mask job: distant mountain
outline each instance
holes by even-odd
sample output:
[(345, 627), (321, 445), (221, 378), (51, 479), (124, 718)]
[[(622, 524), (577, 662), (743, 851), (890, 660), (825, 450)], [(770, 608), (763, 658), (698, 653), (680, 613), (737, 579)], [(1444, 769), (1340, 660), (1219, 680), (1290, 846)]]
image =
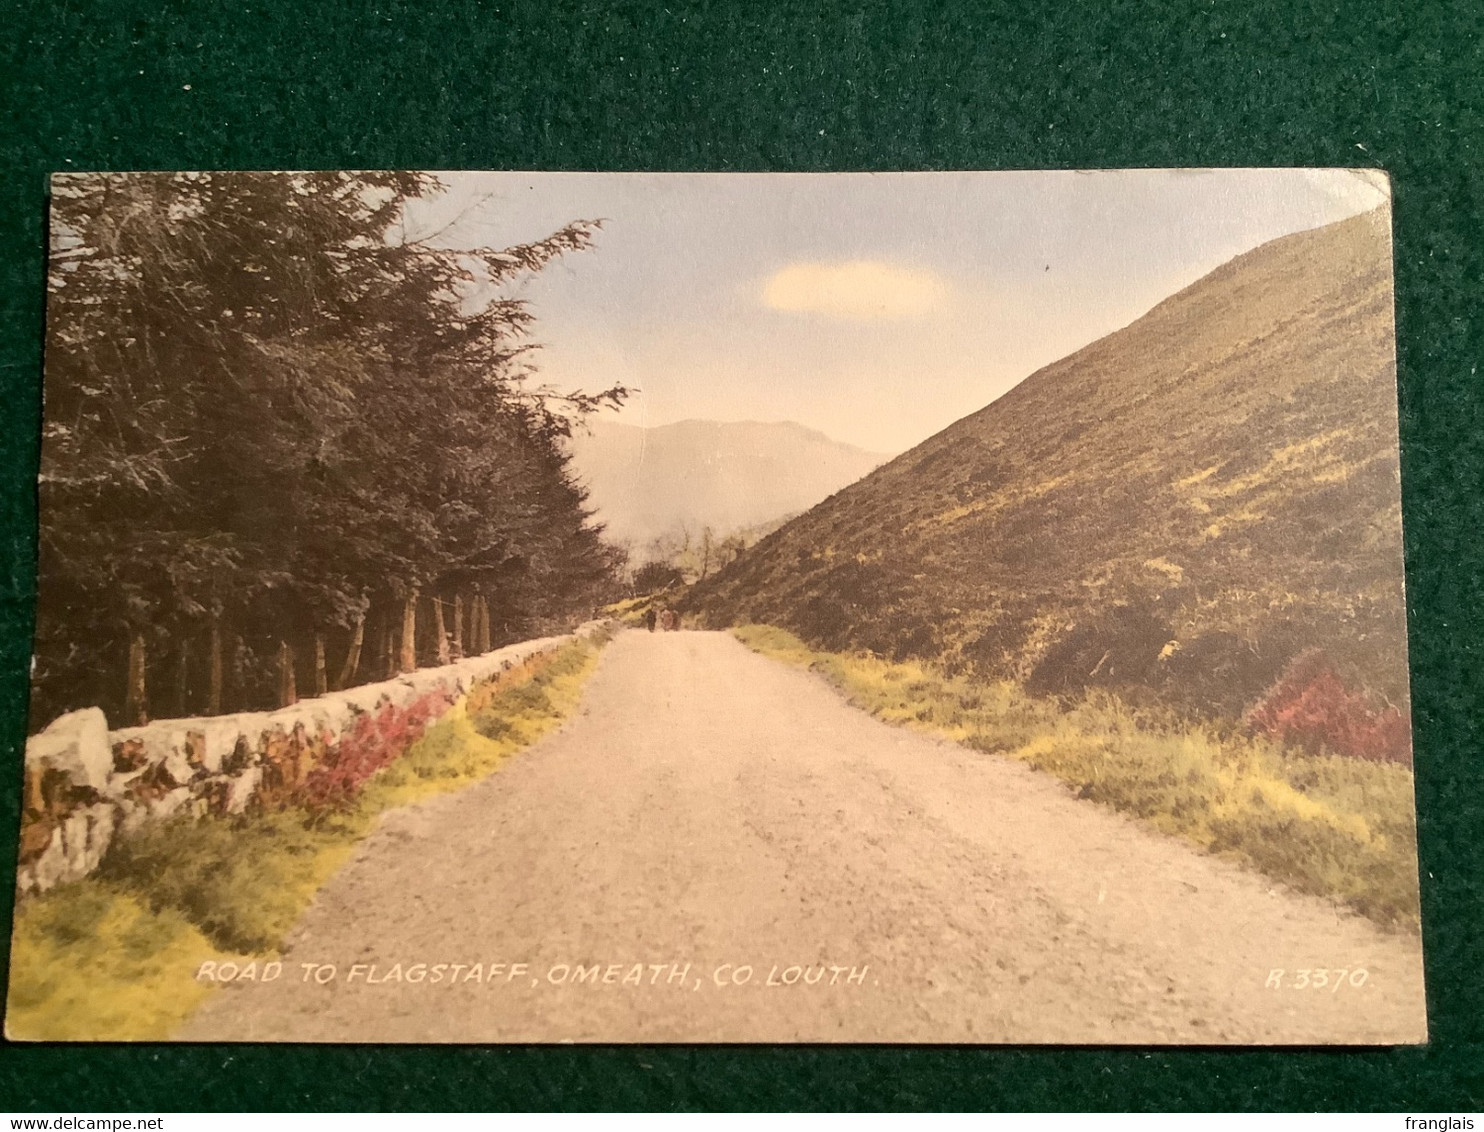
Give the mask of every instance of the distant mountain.
[(823, 434), (794, 423), (723, 422), (691, 420), (650, 428), (599, 420), (572, 439), (573, 466), (590, 491), (589, 503), (613, 540), (631, 542), (640, 553), (650, 543), (686, 527), (697, 536), (708, 526), (717, 537), (773, 523), (805, 510), (879, 466), (887, 457), (834, 441)]
[(693, 591), (688, 601), (712, 623), (759, 621), (788, 627), (821, 647), (940, 659), (952, 668), (1017, 679), (1042, 692), (1098, 685), (1157, 688), (1159, 697), (1227, 716), (1241, 710), (1298, 650), (1320, 646), (1355, 680), (1401, 704), (1406, 692), (1389, 220), (1384, 210), (1273, 241), (1223, 265), (1128, 326), (1031, 375), (1014, 389), (781, 528)]

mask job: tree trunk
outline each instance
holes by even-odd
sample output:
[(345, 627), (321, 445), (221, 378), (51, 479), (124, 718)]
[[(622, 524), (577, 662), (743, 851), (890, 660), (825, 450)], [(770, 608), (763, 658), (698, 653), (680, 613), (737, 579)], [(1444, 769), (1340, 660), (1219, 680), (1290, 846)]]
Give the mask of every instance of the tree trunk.
[(288, 707), (294, 705), (297, 701), (296, 681), (293, 650), (286, 641), (281, 641), (278, 659), (279, 673), (279, 707)]
[(443, 611), (443, 600), (435, 595), (433, 599), (435, 637), (436, 641), (437, 662), (440, 666), (450, 664), (451, 658), (449, 643)]
[(130, 639), (125, 709), (125, 726), (142, 726), (148, 722), (148, 713), (145, 668), (146, 658), (143, 634), (135, 633)]
[(358, 668), (364, 635), (364, 626), (365, 618), (363, 614), (358, 616), (354, 628), (351, 642), (343, 665), (337, 680), (337, 688), (344, 689), (351, 686)]
[(415, 641), (416, 635), (416, 610), (418, 591), (414, 588), (404, 601), (399, 664), (399, 672), (413, 672), (417, 666)]
[(491, 635), (489, 609), (487, 599), (481, 594), (477, 599), (477, 631), (479, 652), (483, 654), (491, 651)]
[(182, 638), (177, 656), (175, 679), (175, 704), (178, 718), (185, 718), (190, 714), (188, 704), (189, 656), (189, 641)]
[(248, 699), (246, 692), (248, 683), (244, 669), (244, 643), (241, 634), (233, 632), (226, 635), (225, 674), (223, 696), (224, 706), (229, 703), (236, 707), (243, 707)]
[(464, 603), (462, 593), (455, 595), (453, 605), (452, 651), (456, 659), (462, 659), (464, 655), (464, 635), (463, 631), (464, 609)]
[(223, 708), (223, 664), (220, 616), (213, 616), (210, 632), (209, 687), (207, 711), (209, 715), (221, 715)]
[(387, 624), (382, 627), (380, 635), (381, 646), (380, 651), (382, 678), (389, 679), (396, 675), (395, 653), (393, 629), (389, 620)]
[(314, 637), (315, 659), (315, 696), (324, 696), (328, 690), (324, 638), (322, 632), (316, 632)]

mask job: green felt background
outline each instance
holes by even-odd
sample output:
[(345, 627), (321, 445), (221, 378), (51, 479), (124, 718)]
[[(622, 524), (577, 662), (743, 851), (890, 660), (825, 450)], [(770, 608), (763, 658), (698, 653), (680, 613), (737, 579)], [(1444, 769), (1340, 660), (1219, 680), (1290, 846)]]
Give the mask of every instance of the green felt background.
[(1479, 1108), (1484, 1082), (1481, 1036), (1479, 679), (1484, 421), (1479, 394), (1484, 203), (1477, 163), (1484, 132), (1484, 7), (1474, 1), (1290, 0), (1085, 3), (563, 3), (547, 0), (339, 3), (332, 0), (26, 0), (0, 7), (0, 395), (5, 408), (0, 477), (0, 874), (13, 866), (34, 565), (34, 477), (39, 400), (45, 175), (51, 170), (340, 167), (781, 170), (1274, 165), (1379, 165), (1394, 174), (1404, 475), (1432, 1046), (1421, 1050), (1338, 1052), (827, 1048), (608, 1048), (0, 1047), (0, 1109), (656, 1107)]

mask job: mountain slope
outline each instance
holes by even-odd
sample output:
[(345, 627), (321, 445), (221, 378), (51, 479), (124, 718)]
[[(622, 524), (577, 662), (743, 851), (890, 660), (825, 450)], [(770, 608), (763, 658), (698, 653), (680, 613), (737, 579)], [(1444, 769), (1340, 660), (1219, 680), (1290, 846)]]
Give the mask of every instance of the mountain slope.
[(693, 592), (689, 603), (713, 623), (759, 621), (788, 627), (820, 647), (928, 657), (1053, 692), (1097, 684), (1159, 688), (1163, 698), (1218, 714), (1237, 713), (1301, 648), (1322, 647), (1355, 679), (1396, 702), (1405, 700), (1406, 681), (1388, 218), (1384, 210), (1272, 241), (1221, 266), (1126, 327), (1039, 371), (988, 407), (958, 422), (782, 528)]
[(834, 441), (823, 434), (794, 423), (722, 422), (692, 420), (651, 428), (602, 421), (592, 422), (590, 432), (573, 437), (573, 464), (590, 491), (590, 503), (612, 540), (644, 545), (683, 526), (697, 534), (708, 525), (717, 535), (772, 522), (803, 511), (881, 464), (887, 457)]

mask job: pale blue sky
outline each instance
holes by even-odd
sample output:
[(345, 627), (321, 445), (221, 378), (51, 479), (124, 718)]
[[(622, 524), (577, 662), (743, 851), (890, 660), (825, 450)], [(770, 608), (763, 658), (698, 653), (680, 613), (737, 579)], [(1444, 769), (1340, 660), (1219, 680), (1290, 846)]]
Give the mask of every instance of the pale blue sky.
[(446, 194), (413, 206), (408, 234), (436, 231), (446, 246), (499, 245), (537, 239), (573, 219), (605, 219), (594, 249), (564, 259), (513, 288), (537, 314), (542, 379), (561, 387), (598, 389), (619, 380), (640, 390), (616, 419), (650, 426), (684, 419), (793, 420), (870, 450), (897, 453), (993, 400), (1032, 371), (1125, 324), (1229, 258), (1274, 237), (1343, 218), (1386, 201), (1385, 179), (1365, 171), (1231, 170), (905, 174), (622, 174), (442, 173)]

